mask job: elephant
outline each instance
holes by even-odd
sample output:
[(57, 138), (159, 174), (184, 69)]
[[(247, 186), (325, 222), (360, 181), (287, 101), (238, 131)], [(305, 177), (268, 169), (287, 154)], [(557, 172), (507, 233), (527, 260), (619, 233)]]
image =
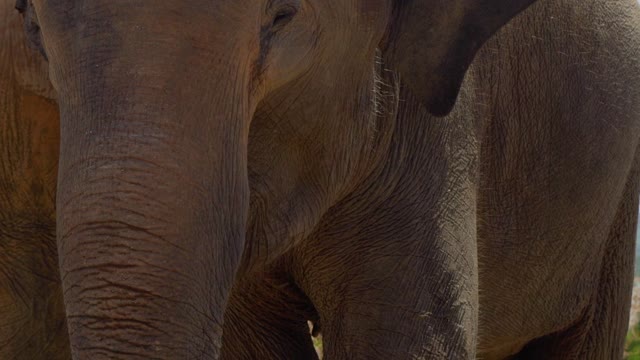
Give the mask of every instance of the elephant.
[[(59, 358), (88, 359), (317, 359), (307, 322), (323, 335), (323, 359), (621, 359), (629, 314), (640, 181), (640, 8), (635, 0), (319, 0), (69, 1), (17, 0), (29, 41), (45, 60), (59, 115), (59, 148), (49, 164), (56, 165), (55, 204), (45, 204), (47, 225), (37, 256), (16, 246), (30, 240), (30, 232), (12, 235), (12, 222), (2, 223), (0, 269), (20, 268), (23, 260), (37, 270), (57, 259), (58, 269), (47, 266), (50, 287), (31, 289), (37, 272), (9, 275), (0, 302), (20, 298), (22, 276), (35, 298), (29, 323), (46, 322), (48, 326), (13, 333), (1, 327), (0, 338), (21, 358), (20, 345), (32, 332), (43, 338), (55, 323)], [(10, 216), (37, 217), (37, 205), (21, 215), (9, 206)], [(19, 196), (42, 196), (28, 187)], [(49, 341), (35, 341), (29, 346), (46, 348)], [(12, 157), (13, 145), (8, 145), (3, 160)]]
[(57, 176), (59, 133), (59, 116), (55, 98), (55, 92), (48, 80), (47, 65), (43, 58), (28, 46), (21, 18), (14, 13), (14, 0), (0, 0), (0, 7), (0, 113), (0, 359), (70, 359), (70, 354), (59, 274), (55, 232), (55, 199)]

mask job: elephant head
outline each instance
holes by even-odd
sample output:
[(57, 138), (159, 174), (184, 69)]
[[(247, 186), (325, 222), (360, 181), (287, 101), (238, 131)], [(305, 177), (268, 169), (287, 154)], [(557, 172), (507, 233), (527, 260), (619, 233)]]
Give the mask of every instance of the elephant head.
[(246, 271), (260, 259), (267, 261), (286, 249), (293, 238), (310, 230), (318, 219), (343, 193), (372, 147), (370, 119), (375, 115), (375, 65), (380, 50), (390, 69), (397, 70), (431, 113), (441, 115), (450, 111), (465, 72), (476, 51), (487, 38), (533, 0), (207, 0), (181, 1), (103, 0), (79, 1), (19, 0), (17, 8), (28, 15), (28, 34), (48, 59), (50, 79), (56, 91), (61, 113), (61, 137), (57, 208), (57, 232), (61, 274), (72, 349), (75, 358), (218, 358), (224, 311), (231, 286), (239, 271)]

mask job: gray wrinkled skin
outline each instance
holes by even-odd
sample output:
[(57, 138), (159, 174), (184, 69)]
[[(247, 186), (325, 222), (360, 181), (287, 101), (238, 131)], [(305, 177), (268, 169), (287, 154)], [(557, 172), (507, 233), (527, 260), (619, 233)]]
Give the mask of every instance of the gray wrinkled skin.
[[(0, 0), (0, 18), (8, 20), (0, 38), (0, 359), (316, 359), (306, 321), (323, 334), (324, 359), (594, 359), (622, 359), (633, 277), (634, 241), (640, 181), (640, 10), (635, 0), (539, 0), (488, 39), (467, 71), (453, 109), (445, 117), (449, 93), (457, 90), (454, 73), (467, 59), (452, 57), (447, 36), (461, 25), (467, 0), (413, 3), (430, 11), (425, 19), (443, 25), (424, 39), (432, 40), (405, 63), (408, 52), (394, 26), (390, 0), (273, 1), (271, 9), (257, 0), (164, 1), (152, 7), (142, 1), (22, 1), (29, 20), (26, 33), (10, 0)], [(48, 85), (44, 62), (37, 49), (48, 57)], [(27, 35), (37, 50), (24, 47)]]

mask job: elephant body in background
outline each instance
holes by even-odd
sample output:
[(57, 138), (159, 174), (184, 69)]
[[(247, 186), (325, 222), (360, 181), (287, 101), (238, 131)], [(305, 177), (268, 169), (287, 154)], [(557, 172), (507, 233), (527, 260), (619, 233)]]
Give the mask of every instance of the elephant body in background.
[[(0, 251), (0, 358), (19, 359), (285, 359), (316, 359), (306, 321), (322, 332), (324, 359), (619, 359), (622, 355), (633, 279), (635, 231), (640, 187), (640, 10), (635, 0), (539, 0), (502, 27), (507, 20), (529, 4), (523, 1), (486, 0), (485, 9), (503, 4), (503, 11), (467, 10), (473, 2), (347, 0), (343, 2), (274, 1), (260, 14), (242, 1), (216, 0), (200, 11), (168, 1), (156, 10), (134, 0), (60, 7), (52, 1), (17, 2), (26, 19), (30, 39), (47, 57), (61, 117), (46, 85), (34, 90), (17, 75), (40, 71), (36, 55), (0, 48), (0, 89), (9, 89), (1, 104)], [(0, 35), (10, 49), (22, 49), (14, 17)], [(411, 32), (425, 22), (435, 25), (436, 33)], [(10, 19), (9, 1), (3, 1), (2, 16)], [(221, 37), (221, 27), (243, 30)], [(53, 203), (58, 162), (57, 208)], [(254, 24), (261, 41), (251, 41)], [(394, 15), (380, 16), (389, 5)], [(57, 222), (57, 248), (54, 239), (54, 218)]]
[(59, 117), (55, 99), (55, 93), (48, 80), (46, 61), (30, 47), (26, 40), (22, 19), (16, 16), (13, 0), (1, 0), (0, 5), (0, 259), (0, 359), (69, 359), (70, 355), (59, 276), (55, 234), (55, 198), (57, 174), (59, 131)]

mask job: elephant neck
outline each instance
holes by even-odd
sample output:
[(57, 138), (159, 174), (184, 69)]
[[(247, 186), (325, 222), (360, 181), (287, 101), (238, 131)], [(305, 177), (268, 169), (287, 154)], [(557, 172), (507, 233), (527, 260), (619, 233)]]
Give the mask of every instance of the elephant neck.
[(373, 137), (369, 143), (369, 149), (363, 153), (364, 158), (361, 162), (363, 171), (358, 171), (361, 175), (353, 183), (354, 187), (351, 188), (352, 191), (364, 182), (387, 160), (392, 147), (392, 143), (393, 135), (396, 129), (399, 118), (399, 112), (401, 100), (401, 80), (398, 74), (390, 69), (382, 57), (379, 49), (374, 63), (373, 70), (372, 106), (369, 114), (370, 118), (369, 123), (372, 128)]

